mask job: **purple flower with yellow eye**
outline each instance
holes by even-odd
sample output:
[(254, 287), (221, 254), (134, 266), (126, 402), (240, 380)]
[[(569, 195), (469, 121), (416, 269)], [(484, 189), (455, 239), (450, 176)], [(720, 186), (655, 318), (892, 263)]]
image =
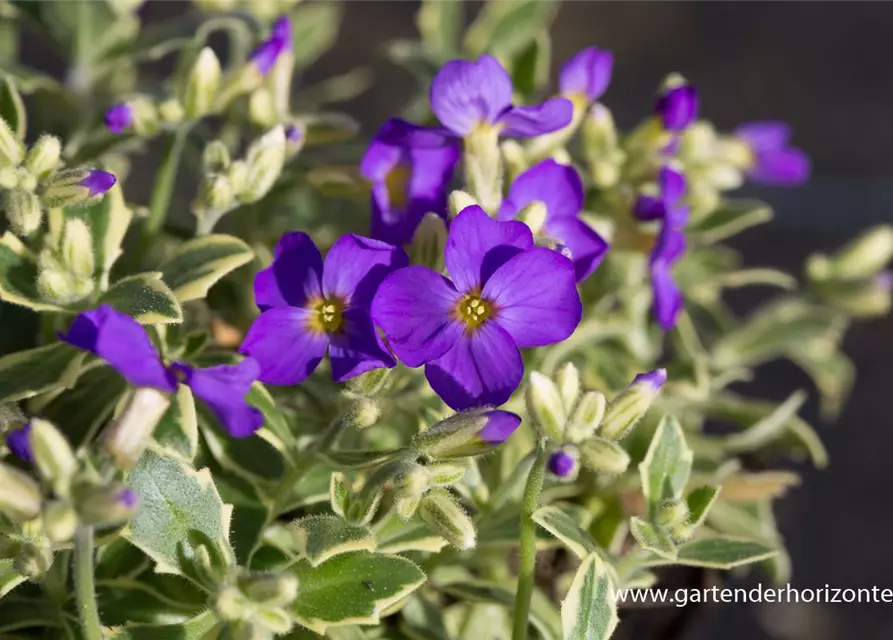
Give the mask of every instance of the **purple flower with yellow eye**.
[(611, 51), (603, 50), (593, 46), (582, 50), (564, 64), (561, 70), (559, 82), (559, 88), (562, 95), (575, 101), (584, 104), (598, 100), (605, 93), (611, 80), (613, 65), (613, 55)]
[(747, 145), (750, 152), (750, 163), (746, 170), (747, 176), (755, 182), (768, 185), (781, 186), (794, 186), (803, 184), (808, 180), (811, 169), (810, 157), (799, 149), (788, 145), (791, 133), (790, 128), (786, 123), (774, 121), (760, 121), (741, 125), (735, 132), (735, 136)]
[(438, 138), (433, 138), (434, 146), (426, 146), (422, 134), (407, 133), (408, 129), (418, 129), (413, 125), (394, 118), (385, 123), (372, 141), (361, 162), (361, 174), (372, 183), (372, 208), (371, 237), (399, 246), (410, 242), (425, 213), (432, 212), (445, 217), (447, 206), (447, 194), (446, 187), (451, 180), (460, 155), (459, 147), (455, 144), (445, 144)]
[(451, 279), (423, 266), (411, 266), (392, 273), (381, 284), (372, 305), (372, 317), (383, 330), (397, 356), (410, 368), (426, 364), (425, 374), (432, 388), (449, 406), (457, 410), (486, 405), (498, 405), (506, 401), (521, 382), (524, 369), (519, 347), (534, 347), (560, 342), (572, 334), (581, 319), (582, 307), (576, 286), (573, 262), (554, 250), (535, 247), (530, 229), (519, 221), (495, 221), (476, 205), (462, 210), (451, 224), (445, 251), (445, 263)]
[(552, 243), (556, 249), (573, 261), (577, 281), (583, 280), (595, 270), (608, 249), (608, 243), (594, 230), (578, 217), (583, 205), (584, 193), (582, 182), (577, 171), (573, 168), (549, 159), (540, 162), (518, 176), (509, 188), (508, 197), (502, 202), (498, 215), (499, 220), (513, 219), (527, 206), (538, 201), (546, 206), (545, 222), (537, 235)]
[(659, 117), (664, 128), (669, 131), (678, 133), (695, 121), (698, 115), (699, 101), (698, 91), (693, 85), (683, 84), (678, 86), (667, 88), (658, 98), (655, 105), (655, 115)]
[(5, 438), (7, 446), (10, 452), (21, 460), (28, 462), (32, 462), (33, 458), (30, 440), (31, 424), (29, 423), (17, 428), (11, 429), (6, 433)]
[(292, 45), (292, 31), (290, 19), (286, 16), (281, 16), (274, 24), (269, 38), (258, 45), (250, 56), (250, 61), (260, 73), (266, 75), (272, 68), (276, 61), (283, 52), (291, 51)]
[(334, 381), (341, 382), (376, 368), (394, 367), (396, 363), (373, 326), (369, 311), (369, 307), (381, 281), (391, 272), (409, 264), (404, 251), (383, 242), (350, 234), (342, 237), (331, 247), (324, 261), (310, 237), (306, 233), (294, 232), (283, 236), (276, 247), (273, 265), (257, 274), (254, 285), (256, 302), (263, 312), (249, 329), (240, 350), (258, 360), (261, 366), (260, 381), (277, 385), (294, 385), (309, 377), (328, 351)]
[(174, 393), (180, 383), (188, 386), (196, 396), (204, 402), (230, 435), (238, 438), (249, 436), (262, 426), (264, 419), (260, 411), (246, 403), (245, 396), (260, 373), (260, 363), (248, 357), (236, 365), (222, 365), (199, 369), (180, 362), (164, 364), (144, 328), (131, 317), (107, 305), (102, 305), (96, 309), (80, 313), (73, 321), (67, 333), (60, 335), (61, 339), (104, 360), (134, 387), (153, 388), (166, 393)]
[(131, 106), (126, 103), (120, 103), (114, 105), (106, 110), (104, 114), (104, 120), (109, 131), (117, 135), (121, 134), (133, 124), (133, 110)]

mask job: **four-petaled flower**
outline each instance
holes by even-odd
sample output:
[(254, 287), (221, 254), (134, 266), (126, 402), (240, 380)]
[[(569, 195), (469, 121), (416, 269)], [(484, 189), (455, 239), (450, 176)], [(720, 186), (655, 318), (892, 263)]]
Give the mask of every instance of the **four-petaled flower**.
[[(424, 134), (404, 121), (392, 119), (384, 124), (372, 141), (361, 162), (361, 174), (372, 183), (372, 206), (371, 237), (399, 246), (410, 242), (425, 213), (432, 212), (445, 217), (447, 206), (447, 185), (451, 180), (461, 152), (455, 143), (446, 144), (437, 136), (428, 136), (435, 146), (425, 146)], [(408, 133), (407, 128), (415, 130)]]
[(603, 50), (593, 46), (582, 50), (564, 64), (561, 70), (559, 81), (559, 88), (562, 95), (576, 102), (584, 104), (598, 100), (606, 91), (611, 80), (613, 65), (613, 55), (611, 51)]
[(264, 419), (259, 410), (247, 404), (245, 397), (260, 372), (260, 365), (250, 357), (235, 365), (221, 365), (204, 368), (196, 368), (182, 362), (164, 363), (152, 343), (144, 328), (129, 316), (106, 305), (101, 305), (97, 309), (83, 312), (75, 318), (67, 333), (60, 335), (61, 339), (79, 348), (92, 353), (104, 360), (134, 387), (153, 388), (166, 393), (174, 393), (180, 383), (188, 386), (196, 396), (204, 402), (230, 435), (239, 438), (251, 435), (263, 425)]
[(381, 281), (391, 272), (408, 264), (406, 254), (400, 249), (379, 241), (351, 234), (342, 237), (332, 246), (323, 262), (319, 251), (307, 233), (294, 232), (285, 234), (276, 247), (273, 265), (257, 274), (254, 285), (256, 302), (263, 312), (252, 325), (239, 350), (257, 359), (261, 367), (260, 381), (272, 384), (293, 386), (312, 374), (328, 350), (334, 380), (340, 382), (377, 368), (392, 367), (396, 364), (373, 326), (369, 313), (369, 307)]
[(811, 170), (811, 164), (808, 155), (798, 148), (787, 146), (791, 133), (790, 128), (785, 122), (769, 121), (762, 121), (740, 125), (735, 132), (735, 136), (746, 144), (750, 151), (750, 163), (746, 170), (747, 176), (755, 182), (770, 185), (801, 185), (807, 181)]
[(430, 269), (414, 265), (394, 272), (383, 281), (372, 305), (372, 317), (384, 331), (396, 355), (411, 368), (426, 364), (426, 376), (433, 389), (450, 407), (459, 410), (475, 406), (503, 404), (522, 381), (523, 365), (519, 347), (534, 347), (560, 342), (572, 334), (581, 319), (582, 307), (576, 287), (573, 263), (556, 251), (535, 247), (530, 229), (520, 221), (494, 221), (479, 206), (470, 206), (460, 212), (451, 225), (444, 258), (451, 280)]
[(291, 51), (292, 45), (292, 31), (290, 19), (286, 16), (281, 16), (274, 24), (269, 38), (258, 45), (250, 56), (250, 61), (260, 73), (266, 75), (272, 68), (276, 61), (283, 52)]
[(584, 199), (583, 185), (578, 173), (574, 168), (560, 164), (554, 160), (549, 159), (540, 162), (518, 176), (511, 185), (507, 198), (502, 202), (498, 216), (500, 220), (514, 219), (523, 208), (539, 200), (546, 208), (545, 222), (540, 230), (540, 235), (556, 243), (554, 247), (573, 261), (577, 280), (581, 281), (592, 273), (601, 261), (608, 248), (608, 244), (595, 230), (578, 218)]

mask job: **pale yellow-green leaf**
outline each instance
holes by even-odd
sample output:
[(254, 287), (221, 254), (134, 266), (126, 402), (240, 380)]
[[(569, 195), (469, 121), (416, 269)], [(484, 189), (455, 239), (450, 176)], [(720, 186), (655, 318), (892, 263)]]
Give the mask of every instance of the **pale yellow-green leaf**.
[(376, 547), (376, 538), (369, 527), (351, 523), (335, 516), (311, 516), (294, 521), (291, 526), (296, 550), (314, 567), (337, 555), (358, 551), (374, 551)]
[(175, 253), (162, 267), (163, 279), (172, 290), (179, 301), (184, 302), (204, 298), (212, 286), (227, 274), (252, 260), (255, 254), (246, 243), (236, 237), (222, 234), (215, 234), (190, 240), (179, 247)]
[(47, 346), (14, 353), (0, 358), (0, 402), (12, 402), (25, 399), (47, 391), (71, 388), (77, 380), (86, 353), (66, 343), (59, 342)]
[(117, 282), (101, 296), (99, 303), (109, 305), (120, 311), (129, 315), (142, 324), (157, 324), (180, 323), (183, 319), (181, 304), (167, 285), (162, 281), (160, 272), (148, 272), (127, 277)]
[(593, 553), (587, 557), (579, 567), (566, 597), (561, 604), (561, 612), (563, 635), (564, 640), (606, 640), (611, 637), (618, 623), (615, 595), (615, 590), (604, 562), (597, 554)]

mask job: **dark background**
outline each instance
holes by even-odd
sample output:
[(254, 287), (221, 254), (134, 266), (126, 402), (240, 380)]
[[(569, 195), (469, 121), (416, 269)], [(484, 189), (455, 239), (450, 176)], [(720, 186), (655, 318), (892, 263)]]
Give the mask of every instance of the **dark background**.
[[(864, 228), (893, 217), (893, 2), (564, 2), (552, 29), (555, 67), (584, 46), (595, 45), (615, 51), (615, 76), (604, 99), (622, 127), (635, 123), (649, 110), (656, 86), (669, 71), (679, 71), (701, 89), (703, 115), (725, 129), (747, 120), (774, 118), (789, 121), (795, 128), (795, 142), (813, 157), (815, 171), (809, 186), (795, 190), (750, 190), (777, 208), (774, 224), (747, 232), (735, 240), (750, 265), (777, 266), (797, 274), (809, 251), (833, 249)], [(804, 416), (816, 425), (831, 455), (831, 465), (821, 473), (803, 466), (804, 483), (778, 504), (777, 515), (794, 563), (793, 587), (893, 588), (893, 554), (890, 533), (893, 529), (893, 426), (891, 422), (893, 317), (859, 324), (847, 335), (846, 350), (858, 368), (858, 379), (851, 401), (837, 424), (821, 424), (813, 400)], [(309, 84), (360, 66), (372, 66), (377, 81), (365, 95), (339, 107), (361, 121), (367, 135), (407, 103), (416, 90), (410, 75), (384, 60), (384, 44), (394, 38), (416, 38), (414, 19), (418, 1), (349, 1), (338, 44), (301, 79)], [(778, 638), (784, 640), (887, 640), (893, 637), (893, 604), (757, 605), (725, 604), (698, 609), (695, 630), (681, 636), (687, 640)], [(765, 367), (753, 392), (782, 401), (797, 386), (811, 388), (808, 379), (794, 367), (783, 363)], [(185, 11), (184, 2), (154, 0), (141, 10), (147, 21), (161, 20)], [(36, 45), (23, 44), (33, 66), (55, 65)], [(754, 584), (760, 576), (744, 578), (742, 585)], [(468, 16), (479, 3), (469, 2)]]

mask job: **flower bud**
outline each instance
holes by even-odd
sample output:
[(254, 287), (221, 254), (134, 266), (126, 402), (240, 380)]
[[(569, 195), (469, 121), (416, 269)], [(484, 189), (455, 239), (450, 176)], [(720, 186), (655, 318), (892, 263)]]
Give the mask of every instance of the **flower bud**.
[(374, 486), (364, 487), (364, 491), (353, 499), (347, 514), (347, 520), (362, 525), (368, 525), (372, 520), (379, 509), (384, 492), (384, 488), (379, 485)]
[(235, 585), (225, 585), (214, 595), (211, 605), (216, 617), (221, 620), (226, 621), (237, 621), (242, 619), (248, 614), (249, 608), (249, 604), (244, 594)]
[(333, 472), (330, 477), (329, 494), (330, 504), (333, 512), (339, 517), (344, 518), (349, 508), (350, 500), (350, 492), (346, 477), (342, 472)]
[(84, 299), (92, 293), (94, 286), (92, 279), (77, 279), (71, 274), (58, 268), (50, 267), (41, 267), (36, 284), (39, 293), (42, 299), (61, 305), (68, 305)]
[(583, 442), (580, 446), (581, 460), (584, 465), (592, 470), (611, 475), (616, 475), (622, 473), (628, 468), (630, 461), (629, 454), (615, 442), (595, 436)]
[(204, 172), (207, 174), (215, 174), (226, 170), (231, 165), (231, 160), (229, 151), (225, 143), (219, 140), (213, 140), (205, 146), (202, 159)]
[(834, 256), (830, 258), (829, 270), (831, 278), (842, 279), (854, 279), (871, 277), (884, 268), (893, 258), (893, 225), (879, 225), (867, 231), (848, 244)]
[(889, 271), (882, 271), (873, 277), (854, 281), (850, 280), (846, 281), (833, 280), (819, 281), (815, 286), (816, 291), (823, 301), (855, 317), (864, 318), (879, 317), (887, 314), (891, 307), (891, 291), (893, 291), (893, 274)]
[(132, 126), (134, 119), (134, 114), (132, 106), (127, 103), (118, 103), (105, 110), (104, 117), (104, 121), (111, 134), (119, 135)]
[(51, 548), (47, 541), (35, 542), (32, 541), (22, 545), (20, 550), (14, 561), (13, 565), (16, 572), (32, 581), (40, 581), (53, 564), (53, 553)]
[(252, 622), (256, 628), (250, 640), (274, 640), (276, 636), (280, 636), (289, 632), (294, 625), (292, 617), (281, 608), (261, 608), (253, 613), (252, 618)]
[(214, 110), (218, 89), (220, 84), (221, 72), (220, 62), (211, 48), (205, 46), (198, 55), (186, 81), (182, 102), (186, 116), (193, 120), (199, 119)]
[(69, 169), (57, 173), (51, 180), (43, 196), (43, 202), (46, 207), (51, 208), (63, 207), (86, 204), (99, 200), (116, 182), (116, 178), (113, 174), (100, 170), (76, 169)]
[(663, 528), (671, 528), (687, 523), (689, 516), (689, 509), (685, 500), (675, 498), (664, 500), (660, 505), (656, 517), (656, 524)]
[(500, 128), (494, 126), (486, 125), (479, 125), (464, 138), (464, 167), (467, 183), (470, 191), (480, 202), (485, 211), (494, 214), (502, 199), (503, 177), (503, 165), (498, 142)]
[(10, 189), (3, 192), (3, 205), (10, 227), (15, 234), (22, 236), (28, 236), (39, 228), (43, 218), (43, 214), (40, 199), (35, 193), (20, 189)]
[(434, 213), (428, 212), (422, 219), (416, 231), (409, 251), (411, 264), (424, 266), (439, 272), (444, 269), (444, 250), (447, 238), (446, 224), (441, 216)]
[(566, 479), (570, 479), (575, 476), (578, 469), (578, 451), (573, 447), (565, 447), (552, 453), (547, 464), (549, 471), (554, 475), (560, 478)]
[(389, 379), (390, 369), (386, 368), (377, 368), (350, 379), (347, 383), (347, 387), (352, 393), (372, 398), (376, 397), (384, 390), (388, 383)]
[(251, 93), (249, 100), (249, 115), (251, 122), (259, 127), (268, 128), (274, 126), (278, 121), (276, 109), (273, 96), (269, 89), (262, 86)]
[(657, 369), (650, 372), (637, 375), (628, 388), (620, 393), (608, 406), (601, 424), (600, 433), (606, 439), (616, 441), (626, 436), (635, 426), (648, 410), (665, 382), (667, 377), (665, 369)]
[(679, 74), (671, 74), (664, 82), (659, 96), (655, 103), (654, 112), (666, 130), (677, 132), (682, 130), (691, 124), (696, 120), (699, 106), (699, 99), (697, 89), (691, 85)]
[(500, 410), (477, 409), (457, 414), (432, 426), (428, 429), (417, 434), (411, 439), (411, 447), (420, 454), (439, 459), (445, 459), (478, 455), (489, 452), (506, 440), (520, 425), (521, 417), (509, 412)]
[(566, 414), (561, 395), (555, 383), (544, 375), (538, 372), (532, 372), (529, 378), (525, 396), (529, 416), (539, 431), (541, 436), (557, 441), (561, 441), (566, 421)]
[(565, 428), (565, 438), (572, 442), (578, 442), (584, 440), (594, 434), (600, 425), (604, 416), (607, 403), (604, 394), (596, 391), (588, 391), (582, 397), (571, 415)]
[(93, 238), (89, 228), (84, 220), (77, 218), (66, 220), (61, 249), (61, 258), (64, 266), (75, 278), (92, 278), (94, 273)]
[(547, 215), (547, 209), (545, 203), (541, 201), (534, 201), (524, 207), (517, 215), (518, 220), (525, 223), (530, 229), (534, 237), (541, 232), (546, 221)]
[(417, 464), (411, 464), (405, 469), (401, 471), (394, 477), (392, 485), (395, 497), (400, 498), (421, 498), (430, 486), (430, 481), (429, 474), (426, 468)]
[(249, 147), (246, 158), (248, 171), (245, 189), (241, 192), (237, 192), (237, 196), (244, 202), (255, 202), (264, 196), (272, 187), (278, 178), (284, 165), (286, 152), (286, 142), (284, 129), (281, 125), (274, 128), (257, 140)]
[(69, 491), (71, 479), (78, 469), (78, 464), (73, 451), (66, 439), (56, 427), (45, 420), (35, 419), (32, 423), (30, 439), (35, 466), (39, 474), (47, 483), (51, 484), (56, 494), (60, 496), (67, 496)]
[(135, 390), (120, 415), (106, 430), (103, 437), (103, 449), (112, 459), (118, 468), (126, 470), (136, 465), (149, 443), (155, 428), (170, 405), (169, 396), (149, 387)]
[(285, 127), (285, 131), (287, 146), (287, 156), (290, 158), (296, 155), (302, 148), (306, 139), (306, 135), (305, 132), (301, 126), (294, 124), (290, 124)]
[(36, 481), (21, 471), (11, 466), (0, 463), (0, 513), (15, 521), (26, 521), (37, 517), (40, 513), (42, 498), (40, 488)]
[(42, 516), (44, 532), (49, 540), (56, 543), (62, 543), (70, 541), (73, 537), (79, 523), (77, 514), (72, 506), (67, 501), (54, 501), (49, 503), (44, 507)]
[(582, 138), (587, 157), (594, 158), (603, 156), (617, 147), (617, 134), (614, 119), (609, 109), (600, 103), (597, 102), (591, 105), (582, 125)]
[(443, 463), (429, 465), (427, 468), (428, 475), (433, 486), (438, 486), (442, 487), (452, 485), (462, 480), (466, 473), (466, 467), (459, 465)]
[(350, 399), (347, 407), (345, 411), (345, 421), (359, 429), (364, 429), (376, 424), (381, 415), (381, 408), (379, 403), (376, 399), (362, 396), (357, 396), (353, 395)]
[(450, 219), (455, 218), (461, 211), (470, 206), (478, 206), (479, 204), (477, 200), (470, 194), (461, 190), (453, 190), (448, 197), (448, 210)]
[(38, 180), (42, 180), (55, 170), (61, 156), (61, 142), (57, 137), (49, 135), (42, 135), (32, 147), (28, 153), (25, 163), (27, 170), (35, 176)]
[(194, 204), (195, 210), (200, 213), (208, 212), (211, 215), (219, 214), (228, 211), (233, 208), (235, 199), (234, 189), (228, 177), (224, 175), (218, 175), (214, 176), (210, 176), (202, 185), (198, 202)]
[(582, 390), (580, 380), (579, 370), (571, 361), (563, 365), (557, 372), (554, 377), (564, 407), (566, 411), (571, 411), (575, 406)]
[(76, 498), (76, 510), (82, 522), (88, 525), (102, 527), (109, 527), (118, 526), (125, 523), (137, 513), (140, 499), (134, 490), (126, 487), (118, 486), (110, 486), (108, 487), (94, 487), (81, 491)]
[(5, 166), (0, 166), (0, 188), (7, 189), (13, 189), (19, 186), (20, 177), (21, 173), (18, 168), (16, 168)]
[(158, 114), (163, 122), (170, 124), (176, 124), (181, 122), (186, 114), (183, 105), (175, 98), (170, 98), (158, 104)]
[(443, 537), (450, 544), (460, 550), (466, 550), (474, 548), (476, 541), (476, 534), (474, 523), (449, 492), (439, 489), (430, 492), (424, 497), (419, 505), (418, 512), (421, 518), (433, 532)]
[(299, 585), (297, 577), (291, 573), (283, 572), (266, 572), (264, 573), (253, 573), (241, 576), (238, 580), (239, 588), (246, 598), (252, 602), (263, 605), (276, 607), (287, 605), (296, 599)]
[(230, 166), (228, 171), (228, 175), (234, 194), (238, 197), (248, 189), (249, 169), (248, 164), (242, 160), (234, 160)]
[(15, 134), (6, 121), (0, 116), (0, 165), (17, 166), (22, 162), (25, 156), (25, 147)]
[(29, 423), (19, 427), (8, 430), (5, 436), (6, 445), (11, 453), (18, 458), (29, 463), (33, 463), (33, 456), (30, 441), (31, 424)]

